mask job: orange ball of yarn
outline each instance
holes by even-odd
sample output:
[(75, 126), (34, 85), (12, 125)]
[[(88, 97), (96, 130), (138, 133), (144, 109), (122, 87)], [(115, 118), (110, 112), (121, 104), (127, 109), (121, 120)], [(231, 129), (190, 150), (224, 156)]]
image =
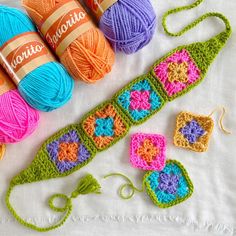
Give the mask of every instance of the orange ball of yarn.
[[(97, 28), (92, 28), (83, 34), (79, 36), (76, 40), (71, 43), (60, 57), (61, 62), (67, 69), (74, 79), (80, 79), (88, 83), (93, 83), (103, 78), (106, 74), (110, 72), (114, 63), (115, 57), (113, 50), (101, 31)], [(22, 5), (27, 11), (30, 16), (37, 25), (39, 25), (48, 13), (59, 4), (68, 1), (66, 0), (22, 0)]]

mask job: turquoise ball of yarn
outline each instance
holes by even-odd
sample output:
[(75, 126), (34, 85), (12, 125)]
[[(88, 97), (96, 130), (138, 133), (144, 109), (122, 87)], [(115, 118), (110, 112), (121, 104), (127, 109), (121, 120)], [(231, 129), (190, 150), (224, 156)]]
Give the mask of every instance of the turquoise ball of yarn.
[[(72, 96), (72, 92), (74, 87), (74, 82), (64, 67), (64, 66), (57, 62), (49, 62), (37, 68), (27, 75), (19, 82), (18, 87), (19, 92), (29, 105), (38, 110), (48, 112), (58, 108), (62, 106), (70, 100)], [(6, 42), (19, 35), (24, 33), (33, 32), (37, 32), (37, 30), (32, 22), (28, 16), (20, 10), (0, 5), (0, 47), (2, 47)]]

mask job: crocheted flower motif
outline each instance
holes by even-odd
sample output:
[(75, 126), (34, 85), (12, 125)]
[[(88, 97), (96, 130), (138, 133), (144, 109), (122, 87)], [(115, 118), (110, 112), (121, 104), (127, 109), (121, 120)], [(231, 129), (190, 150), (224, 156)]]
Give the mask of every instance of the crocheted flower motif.
[(212, 131), (214, 126), (214, 122), (211, 117), (193, 114), (193, 113), (186, 112), (182, 112), (177, 116), (176, 123), (176, 127), (174, 137), (174, 144), (177, 146), (189, 149), (198, 152), (203, 152), (207, 150)]
[(161, 135), (151, 134), (147, 134), (137, 133), (139, 134), (135, 134), (131, 137), (130, 152), (130, 161), (133, 166), (144, 170), (161, 170), (164, 168), (166, 159), (166, 141), (165, 137)]
[(112, 137), (114, 134), (114, 122), (113, 118), (109, 117), (110, 118), (106, 118), (96, 119), (96, 123), (95, 134), (97, 136), (108, 136)]
[(179, 182), (179, 176), (177, 175), (172, 174), (174, 175), (172, 175), (164, 173), (161, 173), (160, 176), (159, 182), (160, 180), (159, 187), (158, 185), (159, 190), (163, 191), (169, 194), (176, 194)]
[(174, 82), (181, 82), (186, 83), (188, 80), (188, 66), (187, 62), (177, 63), (173, 62), (168, 64), (168, 78), (169, 82), (173, 83)]
[(124, 88), (120, 94), (118, 94), (117, 103), (124, 109), (127, 114), (135, 124), (141, 123), (142, 122), (148, 117), (153, 114), (160, 109), (164, 105), (164, 101), (151, 83), (146, 76), (143, 78), (139, 79), (134, 83), (132, 82), (131, 84)]
[(51, 161), (55, 164), (57, 168), (60, 173), (63, 173), (70, 170), (78, 165), (83, 163), (87, 161), (91, 156), (90, 152), (89, 151), (81, 141), (78, 135), (76, 130), (72, 130), (64, 134), (59, 138), (49, 143), (46, 148), (49, 155)]
[(149, 195), (154, 203), (161, 208), (165, 208), (173, 206), (182, 202), (191, 196), (193, 191), (193, 185), (184, 167), (178, 162), (174, 160), (168, 160), (165, 167), (162, 171), (156, 171), (148, 172), (144, 177), (144, 183), (146, 187), (148, 195)]
[(159, 64), (154, 68), (154, 71), (158, 79), (162, 85), (166, 93), (169, 98), (173, 98), (179, 95), (191, 85), (195, 83), (201, 78), (200, 75), (201, 73), (197, 66), (191, 57), (187, 50), (183, 49), (184, 50), (178, 51), (176, 52)]
[(89, 116), (84, 119), (82, 123), (82, 127), (84, 131), (90, 138), (95, 145), (97, 149), (102, 150), (103, 150), (108, 147), (113, 143), (117, 141), (123, 137), (126, 133), (127, 132), (129, 127), (128, 126), (124, 120), (119, 114), (116, 109), (114, 105), (110, 104), (106, 104), (108, 105), (103, 105), (103, 106), (94, 110)]
[(205, 134), (205, 132), (202, 128), (197, 121), (193, 120), (189, 122), (188, 122), (185, 127), (180, 129), (180, 131), (187, 140), (192, 144), (196, 142), (197, 142), (198, 139)]

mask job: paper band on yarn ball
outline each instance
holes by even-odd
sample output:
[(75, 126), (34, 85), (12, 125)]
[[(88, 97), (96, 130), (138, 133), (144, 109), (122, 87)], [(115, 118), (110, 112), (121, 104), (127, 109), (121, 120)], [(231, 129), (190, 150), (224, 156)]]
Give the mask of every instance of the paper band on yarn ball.
[(36, 32), (28, 32), (15, 37), (10, 40), (3, 45), (0, 50), (0, 62), (9, 75), (17, 86), (26, 75), (30, 73), (37, 68), (46, 63), (55, 61), (55, 59), (43, 41), (40, 37)]
[(119, 0), (85, 0), (86, 5), (87, 5), (97, 18), (99, 20), (105, 11)]
[(0, 96), (5, 93), (15, 88), (15, 85), (14, 84), (6, 73), (0, 65)]
[(49, 12), (44, 18), (42, 22), (39, 27), (39, 29), (44, 36), (46, 40), (59, 57), (61, 56), (71, 43), (75, 41), (79, 36), (86, 32), (90, 29), (95, 27), (93, 23), (88, 15), (79, 3), (71, 0), (69, 0), (58, 5)]

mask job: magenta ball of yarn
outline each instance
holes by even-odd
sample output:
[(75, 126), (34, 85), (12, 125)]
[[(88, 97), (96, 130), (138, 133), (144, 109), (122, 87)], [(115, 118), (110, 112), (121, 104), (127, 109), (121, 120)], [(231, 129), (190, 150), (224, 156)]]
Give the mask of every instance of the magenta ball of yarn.
[(39, 113), (28, 105), (23, 99), (17, 90), (14, 89), (4, 93), (0, 97), (0, 143), (13, 143), (18, 142), (22, 140), (32, 133), (36, 128), (39, 122)]
[(135, 53), (149, 43), (153, 36), (155, 31), (156, 25), (156, 15), (152, 6), (150, 0), (119, 0), (105, 11), (100, 19), (99, 26), (105, 35), (112, 45), (115, 51), (120, 51), (129, 54)]

